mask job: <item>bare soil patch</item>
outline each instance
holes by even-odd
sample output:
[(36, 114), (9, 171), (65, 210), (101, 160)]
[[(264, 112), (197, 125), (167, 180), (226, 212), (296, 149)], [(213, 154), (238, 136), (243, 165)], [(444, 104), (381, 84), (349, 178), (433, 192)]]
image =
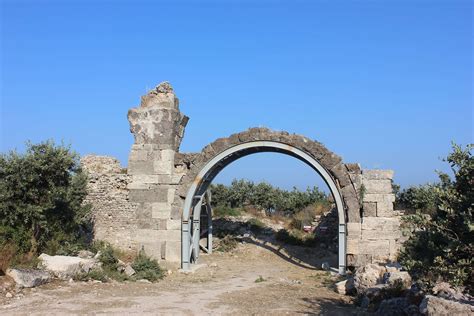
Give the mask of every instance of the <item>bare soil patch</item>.
[(175, 271), (163, 281), (154, 284), (144, 283), (111, 283), (57, 282), (34, 289), (26, 289), (14, 294), (13, 298), (5, 298), (5, 292), (0, 293), (0, 315), (112, 314), (202, 315), (350, 315), (357, 311), (349, 298), (335, 293), (331, 286), (337, 277), (315, 268), (322, 260), (334, 260), (334, 258), (324, 258), (307, 248), (295, 247), (280, 249), (270, 243), (257, 240), (253, 242), (241, 244), (231, 253), (217, 253), (210, 255), (202, 255), (200, 261), (204, 266), (193, 274), (185, 275)]

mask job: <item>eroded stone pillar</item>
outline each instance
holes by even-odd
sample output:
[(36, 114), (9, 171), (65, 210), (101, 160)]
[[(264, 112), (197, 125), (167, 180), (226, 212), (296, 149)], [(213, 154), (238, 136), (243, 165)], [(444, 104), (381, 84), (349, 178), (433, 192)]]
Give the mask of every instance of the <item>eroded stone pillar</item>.
[(362, 170), (359, 178), (362, 202), (362, 210), (361, 223), (348, 224), (348, 253), (350, 265), (359, 266), (369, 263), (385, 262), (395, 260), (398, 252), (404, 239), (400, 227), (402, 211), (398, 211), (394, 210), (395, 195), (392, 188), (392, 181), (394, 173), (392, 170)]
[(128, 173), (131, 177), (131, 181), (128, 186), (130, 193), (130, 201), (139, 205), (136, 215), (137, 219), (137, 244), (153, 257), (173, 262), (180, 260), (180, 245), (181, 239), (179, 218), (172, 218), (172, 207), (177, 187), (183, 175), (175, 169), (175, 161), (184, 133), (188, 118), (179, 111), (179, 101), (169, 83), (163, 82), (155, 88), (142, 97), (140, 107), (129, 109), (128, 116), (130, 128), (135, 140), (130, 153), (128, 167)]

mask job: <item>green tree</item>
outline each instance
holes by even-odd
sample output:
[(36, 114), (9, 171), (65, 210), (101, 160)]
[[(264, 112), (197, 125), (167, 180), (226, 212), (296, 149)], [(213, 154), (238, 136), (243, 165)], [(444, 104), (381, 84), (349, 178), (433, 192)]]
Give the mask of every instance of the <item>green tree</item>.
[[(54, 243), (59, 244), (76, 241), (87, 228), (89, 217), (89, 207), (83, 205), (83, 201), (86, 194), (86, 175), (81, 172), (78, 155), (72, 152), (70, 148), (62, 145), (56, 146), (51, 140), (37, 144), (27, 143), (26, 153), (22, 154), (15, 151), (0, 155), (0, 242), (15, 242), (18, 248), (23, 249), (27, 248), (30, 256), (35, 255), (49, 244)], [(17, 236), (28, 236), (27, 240)]]
[(442, 189), (442, 185), (438, 183), (434, 184), (426, 184), (418, 186), (413, 186), (398, 192), (396, 195), (396, 209), (404, 209), (408, 213), (412, 214), (418, 212), (428, 214), (433, 214), (436, 212), (439, 201), (439, 194)]
[(434, 187), (436, 207), (429, 213), (419, 211), (414, 214), (407, 216), (406, 220), (408, 224), (412, 226), (412, 233), (400, 254), (400, 261), (415, 277), (429, 286), (440, 279), (452, 284), (465, 286), (469, 292), (473, 293), (474, 274), (472, 269), (474, 261), (474, 232), (473, 217), (474, 195), (474, 159), (472, 155), (472, 145), (468, 145), (465, 149), (453, 144), (453, 151), (448, 156), (446, 160), (451, 166), (454, 176), (453, 180), (446, 174), (440, 173), (440, 184)]
[(256, 184), (250, 181), (242, 180), (233, 180), (230, 186), (219, 184), (211, 186), (212, 200), (213, 207), (228, 207), (233, 208), (247, 206), (253, 206), (265, 210), (283, 214), (290, 215), (308, 206), (319, 202), (323, 202), (327, 203), (327, 195), (316, 187), (309, 188), (305, 191), (299, 191), (296, 187), (289, 191), (276, 188), (269, 184), (264, 182)]
[(276, 204), (276, 200), (275, 198), (277, 194), (277, 190), (274, 189), (269, 183), (262, 182), (254, 186), (252, 194), (252, 200), (249, 202), (253, 205), (268, 211), (275, 208)]

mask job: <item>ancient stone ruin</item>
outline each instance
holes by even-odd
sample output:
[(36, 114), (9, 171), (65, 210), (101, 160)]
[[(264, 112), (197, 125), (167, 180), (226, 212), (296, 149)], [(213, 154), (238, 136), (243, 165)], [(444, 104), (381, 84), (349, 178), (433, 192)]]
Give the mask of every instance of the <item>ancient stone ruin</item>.
[(179, 109), (179, 101), (169, 83), (164, 82), (141, 98), (141, 105), (128, 111), (128, 118), (134, 142), (129, 154), (128, 169), (122, 169), (118, 160), (109, 157), (95, 156), (86, 156), (81, 160), (83, 167), (89, 174), (87, 202), (93, 206), (95, 238), (107, 241), (117, 247), (127, 250), (144, 250), (155, 258), (172, 262), (181, 262), (183, 268), (189, 268), (189, 264), (197, 260), (199, 251), (199, 216), (204, 193), (216, 175), (229, 164), (240, 158), (257, 152), (268, 151), (290, 155), (305, 162), (323, 177), (335, 198), (339, 221), (339, 268), (342, 272), (348, 266), (356, 267), (366, 263), (383, 262), (394, 259), (400, 246), (402, 238), (399, 218), (400, 212), (394, 211), (393, 206), (395, 198), (392, 188), (393, 170), (362, 170), (358, 164), (342, 162), (341, 158), (327, 149), (320, 143), (303, 136), (261, 128), (254, 128), (219, 139), (205, 147), (200, 153), (181, 153), (179, 149), (188, 119)]

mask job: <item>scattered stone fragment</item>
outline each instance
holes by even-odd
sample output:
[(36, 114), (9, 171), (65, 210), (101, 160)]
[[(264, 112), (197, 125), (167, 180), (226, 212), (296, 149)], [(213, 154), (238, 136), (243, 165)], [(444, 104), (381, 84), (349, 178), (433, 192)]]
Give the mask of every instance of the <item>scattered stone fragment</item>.
[(336, 283), (336, 290), (339, 294), (344, 295), (349, 295), (353, 293), (355, 291), (354, 282), (353, 278), (349, 278), (349, 279)]
[(394, 286), (398, 286), (398, 284), (400, 284), (405, 288), (410, 288), (412, 283), (412, 280), (408, 272), (402, 271), (396, 271), (392, 272), (386, 272), (383, 277), (384, 283), (389, 285), (393, 287)]
[(46, 271), (34, 269), (8, 269), (5, 273), (9, 276), (15, 281), (18, 286), (28, 288), (35, 287), (48, 282), (52, 279), (51, 278), (50, 274)]
[(9, 292), (7, 292), (5, 296), (7, 298), (11, 298), (14, 296)]
[(356, 270), (354, 278), (354, 285), (356, 289), (359, 294), (363, 294), (366, 290), (377, 285), (377, 284), (381, 283), (383, 274), (386, 272), (385, 267), (375, 264), (368, 264), (361, 267)]
[(474, 305), (459, 302), (450, 300), (443, 298), (430, 295), (427, 295), (420, 305), (419, 308), (419, 312), (423, 314), (428, 316), (439, 315), (474, 315)]
[(432, 290), (435, 295), (442, 298), (463, 302), (474, 302), (474, 297), (471, 296), (467, 294), (463, 294), (461, 290), (451, 287), (451, 285), (445, 282), (440, 282), (435, 285)]
[(409, 308), (409, 304), (405, 298), (393, 298), (391, 299), (383, 300), (380, 304), (375, 314), (377, 316), (389, 316), (406, 315), (405, 311)]
[(329, 271), (330, 270), (330, 266), (328, 262), (323, 262), (321, 266), (322, 269), (326, 271)]
[(127, 264), (121, 260), (119, 259), (118, 258), (117, 267), (117, 271), (121, 273), (125, 272), (125, 271)]
[(129, 263), (125, 267), (124, 272), (128, 277), (132, 276), (136, 274), (136, 272)]
[(64, 256), (50, 256), (46, 254), (41, 254), (39, 257), (40, 260), (39, 267), (49, 271), (57, 277), (63, 279), (68, 279), (80, 273), (87, 273), (94, 269), (98, 269), (102, 266), (99, 261), (95, 259), (83, 259), (78, 257)]
[(144, 279), (141, 279), (136, 282), (140, 283), (151, 284), (152, 282), (148, 280)]

